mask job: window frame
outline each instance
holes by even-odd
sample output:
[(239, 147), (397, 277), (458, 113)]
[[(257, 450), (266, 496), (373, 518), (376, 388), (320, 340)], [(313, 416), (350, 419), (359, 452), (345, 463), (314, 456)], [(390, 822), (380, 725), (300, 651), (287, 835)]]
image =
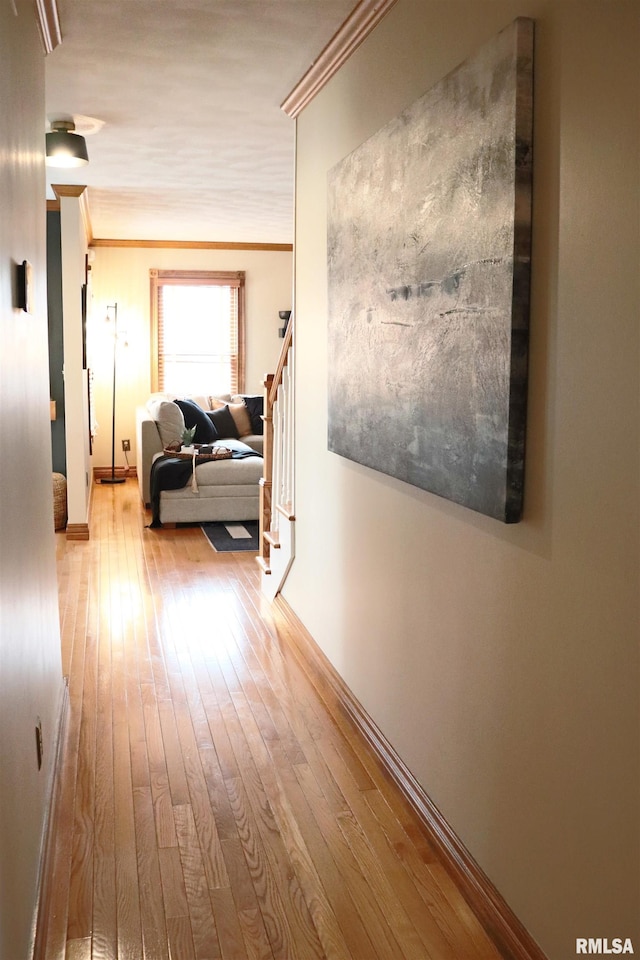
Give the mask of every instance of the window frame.
[(234, 390), (232, 383), (231, 394), (242, 394), (245, 389), (246, 356), (245, 351), (245, 271), (166, 270), (150, 269), (151, 303), (151, 392), (158, 392), (163, 389), (159, 384), (159, 322), (158, 299), (159, 289), (164, 285), (181, 286), (228, 286), (237, 289), (237, 383)]

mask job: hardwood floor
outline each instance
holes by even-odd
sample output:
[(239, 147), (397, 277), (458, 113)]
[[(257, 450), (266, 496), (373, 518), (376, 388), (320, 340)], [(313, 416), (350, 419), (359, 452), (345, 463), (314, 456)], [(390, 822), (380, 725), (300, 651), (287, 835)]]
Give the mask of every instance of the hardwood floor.
[(498, 960), (499, 954), (437, 860), (414, 815), (326, 689), (317, 689), (288, 642), (292, 622), (261, 598), (255, 554), (215, 554), (199, 527), (149, 531), (134, 480), (122, 486), (95, 486), (90, 542), (57, 539), (64, 671), (69, 676), (69, 710), (53, 857), (54, 879), (39, 956), (52, 960), (357, 960)]

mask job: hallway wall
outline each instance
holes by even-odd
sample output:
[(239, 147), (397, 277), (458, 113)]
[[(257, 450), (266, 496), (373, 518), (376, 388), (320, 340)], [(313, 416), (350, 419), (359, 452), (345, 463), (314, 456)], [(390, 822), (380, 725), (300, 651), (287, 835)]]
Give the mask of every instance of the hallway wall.
[[(296, 255), (296, 560), (283, 595), (521, 920), (552, 960), (574, 957), (577, 937), (634, 937), (639, 952), (638, 735), (638, 561), (639, 503), (638, 318), (640, 314), (638, 168), (638, 5), (633, 2), (535, 0), (401, 0), (297, 120)], [(326, 207), (327, 173), (332, 167), (517, 16), (536, 19), (533, 274), (528, 435), (524, 520), (509, 527), (327, 452), (327, 318)]]
[[(48, 368), (44, 148), (44, 57), (32, 2), (18, 0), (15, 14), (11, 3), (0, 4), (0, 319), (0, 633), (0, 956), (6, 960), (26, 960), (31, 954), (32, 925), (36, 903), (40, 848), (54, 754), (54, 741), (62, 689), (54, 529)], [(16, 266), (26, 259), (32, 264), (34, 310), (29, 316), (17, 307)], [(44, 742), (42, 770), (37, 769), (35, 727), (40, 719)]]

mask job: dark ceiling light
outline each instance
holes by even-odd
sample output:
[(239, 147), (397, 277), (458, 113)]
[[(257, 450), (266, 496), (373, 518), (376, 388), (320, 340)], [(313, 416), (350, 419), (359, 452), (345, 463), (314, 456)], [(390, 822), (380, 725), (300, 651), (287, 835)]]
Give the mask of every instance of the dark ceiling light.
[(74, 122), (69, 120), (56, 120), (51, 122), (52, 131), (46, 134), (46, 164), (53, 167), (70, 168), (82, 166), (88, 163), (88, 157), (85, 138), (72, 132), (75, 128)]

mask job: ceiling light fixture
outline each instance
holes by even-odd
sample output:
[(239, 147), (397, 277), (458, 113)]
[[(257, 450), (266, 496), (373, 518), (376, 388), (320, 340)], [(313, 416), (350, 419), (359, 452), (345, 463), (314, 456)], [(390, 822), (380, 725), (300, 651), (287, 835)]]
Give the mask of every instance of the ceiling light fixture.
[(88, 163), (88, 154), (84, 137), (74, 133), (75, 123), (69, 120), (53, 120), (51, 124), (51, 132), (46, 134), (46, 162), (47, 166), (70, 168), (82, 166)]

